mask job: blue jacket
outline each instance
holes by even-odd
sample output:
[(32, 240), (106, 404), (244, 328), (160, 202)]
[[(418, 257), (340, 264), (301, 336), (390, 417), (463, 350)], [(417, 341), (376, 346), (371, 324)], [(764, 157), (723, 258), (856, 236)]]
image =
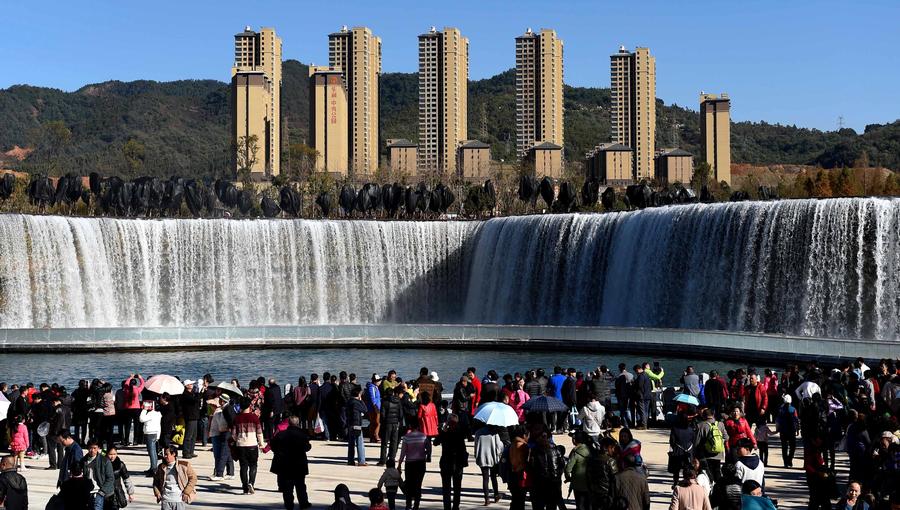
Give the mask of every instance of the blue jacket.
[(60, 465), (60, 469), (57, 486), (60, 486), (64, 482), (69, 479), (69, 472), (72, 467), (77, 464), (80, 464), (83, 457), (83, 451), (77, 442), (73, 442), (73, 444), (65, 450), (65, 455)]
[(550, 390), (555, 398), (562, 400), (562, 386), (565, 381), (567, 376), (562, 374), (555, 374), (550, 378), (550, 382), (548, 390)]
[(367, 408), (369, 412), (380, 411), (381, 407), (381, 395), (378, 386), (370, 381), (366, 386), (366, 395), (365, 400)]

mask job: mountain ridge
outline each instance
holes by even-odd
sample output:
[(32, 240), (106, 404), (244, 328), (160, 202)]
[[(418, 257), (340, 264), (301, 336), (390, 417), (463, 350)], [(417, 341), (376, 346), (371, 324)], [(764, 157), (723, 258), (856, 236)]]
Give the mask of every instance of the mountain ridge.
[[(25, 161), (6, 160), (6, 165), (26, 171), (46, 171), (52, 173), (99, 171), (106, 174), (130, 175), (137, 173), (165, 176), (173, 174), (219, 177), (227, 172), (230, 148), (228, 84), (212, 79), (190, 79), (165, 82), (150, 80), (121, 81), (113, 80), (85, 85), (72, 92), (23, 84), (0, 90), (0, 154), (17, 145), (36, 149)], [(875, 165), (900, 170), (900, 121), (867, 126), (861, 135), (850, 129), (828, 131), (777, 124), (744, 121), (732, 123), (732, 150), (734, 163), (819, 165), (828, 168), (850, 166), (864, 159)], [(469, 136), (491, 144), (494, 159), (515, 160), (515, 74), (512, 68), (489, 78), (469, 82)], [(586, 151), (595, 145), (609, 140), (610, 89), (565, 86), (565, 147), (567, 159), (578, 164)], [(380, 144), (383, 151), (387, 138), (417, 139), (417, 73), (383, 73), (380, 83)], [(308, 66), (294, 59), (283, 64), (282, 113), (290, 144), (308, 142)], [(657, 148), (678, 146), (699, 156), (699, 113), (689, 108), (657, 99)], [(42, 126), (49, 121), (62, 121), (71, 131), (71, 143), (55, 152), (48, 142)], [(129, 166), (123, 154), (123, 146), (131, 139), (139, 141), (145, 149), (140, 167)], [(58, 165), (51, 164), (58, 152)]]

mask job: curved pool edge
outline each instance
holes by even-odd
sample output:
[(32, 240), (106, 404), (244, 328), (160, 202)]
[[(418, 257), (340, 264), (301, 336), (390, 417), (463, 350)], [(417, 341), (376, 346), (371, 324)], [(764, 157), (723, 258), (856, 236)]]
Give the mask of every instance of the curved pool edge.
[(625, 352), (748, 361), (785, 362), (814, 360), (837, 361), (862, 357), (870, 359), (895, 358), (900, 352), (900, 343), (888, 341), (806, 337), (753, 333), (675, 329), (557, 326), (427, 324), (365, 324), (361, 325), (311, 325), (295, 326), (106, 328), (30, 329), (0, 329), (0, 353), (56, 353), (130, 351), (159, 351), (279, 348), (404, 348), (591, 351), (596, 349), (608, 353)]

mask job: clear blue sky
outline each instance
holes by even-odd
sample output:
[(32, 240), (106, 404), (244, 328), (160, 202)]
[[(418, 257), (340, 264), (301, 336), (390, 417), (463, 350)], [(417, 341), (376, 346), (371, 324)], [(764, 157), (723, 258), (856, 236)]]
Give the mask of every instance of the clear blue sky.
[(73, 90), (83, 85), (108, 80), (209, 78), (229, 80), (233, 35), (245, 26), (274, 26), (284, 41), (284, 58), (316, 63), (327, 62), (327, 34), (343, 25), (367, 25), (383, 38), (384, 71), (416, 71), (416, 36), (433, 25), (459, 27), (470, 40), (470, 78), (486, 78), (514, 65), (514, 37), (528, 28), (554, 28), (565, 41), (565, 82), (581, 86), (609, 86), (609, 55), (620, 46), (649, 46), (657, 58), (657, 95), (666, 102), (696, 107), (699, 91), (730, 93), (735, 120), (760, 120), (833, 130), (840, 115), (847, 126), (862, 130), (866, 124), (890, 122), (900, 118), (900, 2), (894, 0), (689, 2), (685, 1), (609, 2), (589, 1), (455, 1), (448, 7), (434, 7), (431, 1), (301, 1), (157, 0), (150, 2), (115, 1), (35, 2), (2, 2), (4, 36), (0, 48), (0, 88), (23, 83)]

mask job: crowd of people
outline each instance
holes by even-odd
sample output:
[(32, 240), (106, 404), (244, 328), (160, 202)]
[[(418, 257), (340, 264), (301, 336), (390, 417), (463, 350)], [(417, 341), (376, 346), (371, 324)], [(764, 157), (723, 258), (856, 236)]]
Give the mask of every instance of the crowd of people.
[[(603, 366), (585, 373), (560, 367), (500, 375), (492, 369), (480, 376), (474, 366), (445, 386), (438, 374), (423, 367), (415, 378), (402, 379), (395, 370), (358, 380), (356, 374), (326, 372), (298, 378), (296, 386), (261, 377), (244, 386), (237, 380), (217, 381), (211, 375), (178, 382), (184, 391), (154, 393), (141, 373), (131, 374), (114, 388), (110, 381), (82, 380), (72, 392), (57, 384), (0, 385), (9, 405), (0, 436), (0, 448), (11, 452), (0, 463), (0, 500), (6, 509), (27, 508), (26, 459), (48, 458), (50, 469), (58, 470), (58, 489), (48, 508), (124, 508), (135, 496), (133, 476), (118, 454), (119, 448), (145, 447), (154, 496), (163, 510), (183, 509), (197, 497), (198, 476), (190, 462), (198, 444), (211, 446), (215, 463), (209, 481), (233, 481), (237, 462), (242, 493), (254, 495), (260, 454), (272, 454), (271, 468), (287, 509), (311, 507), (306, 486), (310, 451), (317, 440), (345, 442), (347, 466), (369, 466), (371, 459), (383, 472), (369, 493), (370, 509), (420, 508), (426, 466), (437, 451), (444, 509), (459, 509), (464, 471), (473, 462), (480, 472), (485, 507), (507, 499), (510, 509), (552, 508), (648, 510), (650, 506), (649, 469), (633, 430), (665, 427), (670, 432), (667, 471), (672, 476), (671, 510), (773, 508), (778, 504), (765, 487), (770, 440), (778, 438), (784, 468), (793, 469), (798, 438), (803, 449), (801, 466), (809, 489), (809, 508), (849, 510), (886, 509), (900, 506), (900, 446), (898, 442), (900, 395), (900, 362), (881, 359), (873, 369), (860, 359), (826, 371), (815, 364), (789, 367), (780, 375), (769, 369), (739, 368), (725, 375), (697, 373), (690, 366), (674, 378), (657, 363), (635, 365), (631, 371), (622, 363), (615, 373)], [(347, 485), (336, 486), (334, 508), (355, 508)], [(504, 422), (494, 423), (479, 411), (502, 404), (510, 408)], [(850, 476), (838, 481), (836, 452), (847, 452)], [(561, 444), (560, 433), (572, 436), (569, 451)]]

